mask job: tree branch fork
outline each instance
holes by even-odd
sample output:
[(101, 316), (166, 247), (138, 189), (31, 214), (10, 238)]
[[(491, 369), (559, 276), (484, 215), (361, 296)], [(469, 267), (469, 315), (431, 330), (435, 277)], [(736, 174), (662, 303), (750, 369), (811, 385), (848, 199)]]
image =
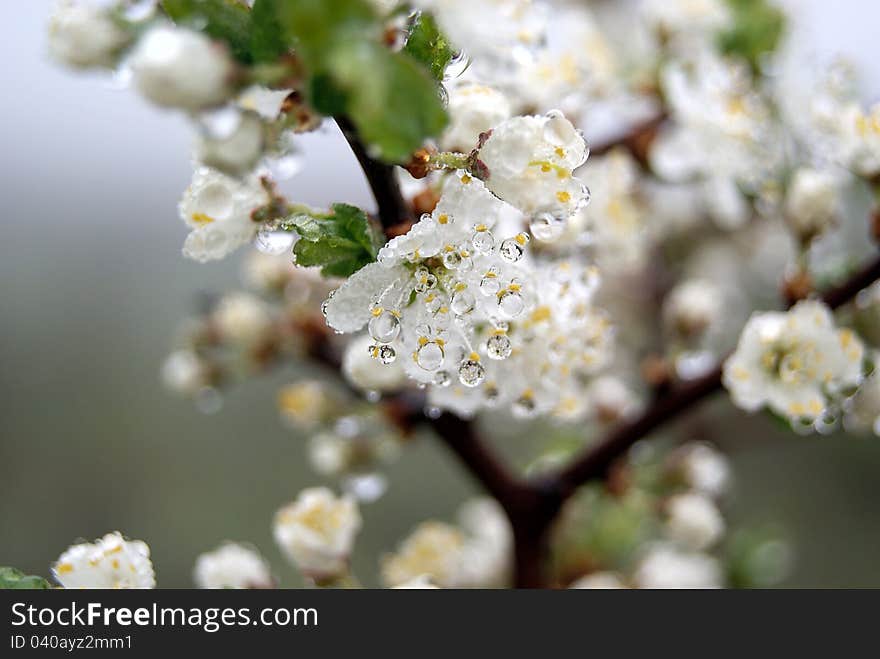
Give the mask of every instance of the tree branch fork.
[[(532, 588), (545, 586), (543, 566), (549, 532), (564, 503), (586, 482), (606, 476), (613, 465), (636, 443), (722, 389), (724, 357), (713, 370), (696, 379), (684, 382), (657, 399), (633, 419), (618, 424), (604, 436), (584, 449), (562, 468), (535, 478), (524, 478), (514, 473), (481, 437), (474, 423), (447, 412), (433, 419), (424, 415), (421, 397), (405, 399), (403, 414), (398, 410), (394, 417), (407, 427), (420, 423), (427, 424), (489, 494), (497, 500), (508, 517), (513, 531), (515, 587)], [(378, 218), (387, 232), (412, 219), (412, 214), (401, 193), (392, 166), (377, 162), (369, 156), (350, 123), (338, 118), (338, 123), (363, 169), (376, 201)], [(880, 256), (869, 263), (839, 286), (825, 293), (820, 299), (833, 310), (852, 300), (858, 292), (880, 278)], [(628, 148), (628, 137), (617, 142)], [(649, 129), (655, 130), (657, 121), (648, 122)], [(608, 151), (613, 146), (604, 145), (601, 150)]]

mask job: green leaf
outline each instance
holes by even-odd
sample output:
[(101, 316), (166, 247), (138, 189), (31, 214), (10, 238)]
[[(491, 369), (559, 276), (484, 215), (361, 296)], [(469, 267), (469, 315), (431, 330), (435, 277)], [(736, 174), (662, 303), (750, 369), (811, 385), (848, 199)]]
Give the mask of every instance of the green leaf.
[(356, 207), (341, 203), (333, 205), (331, 215), (302, 215), (292, 218), (291, 222), (300, 236), (293, 250), (298, 265), (309, 267), (316, 266), (322, 268), (323, 275), (345, 277), (350, 275), (365, 265), (374, 261), (381, 243), (381, 236), (372, 224), (364, 211)]
[(733, 16), (733, 26), (720, 35), (720, 47), (725, 54), (740, 56), (745, 59), (755, 72), (760, 69), (762, 57), (766, 54), (774, 51), (779, 43), (785, 27), (785, 15), (780, 9), (766, 0), (726, 0)]
[(227, 44), (236, 59), (247, 64), (253, 61), (251, 50), (253, 38), (251, 16), (248, 6), (239, 0), (162, 0), (161, 5), (167, 15), (176, 23), (191, 27)]
[(287, 2), (281, 1), (278, 7), (278, 16), (285, 33), (294, 40), (297, 52), (313, 72), (321, 70), (323, 57), (335, 44), (348, 40), (369, 38), (371, 32), (378, 37), (379, 26), (373, 6), (368, 0), (296, 0)]
[(420, 147), (426, 138), (438, 135), (447, 124), (447, 115), (439, 95), (438, 87), (425, 68), (405, 53), (393, 53), (376, 43), (360, 41), (343, 44), (331, 55), (328, 63), (337, 86), (347, 92), (347, 113), (356, 127), (361, 138), (375, 149), (379, 157), (388, 162), (405, 161), (413, 151)]
[(0, 590), (5, 589), (39, 590), (52, 588), (46, 579), (36, 576), (26, 575), (17, 569), (10, 567), (0, 567)]
[(252, 57), (255, 62), (269, 62), (274, 61), (290, 50), (290, 44), (281, 25), (279, 8), (284, 0), (255, 0), (251, 12), (251, 21), (252, 25), (250, 49)]
[(404, 51), (416, 60), (428, 68), (435, 79), (442, 80), (445, 69), (455, 54), (453, 47), (439, 29), (435, 19), (429, 13), (421, 12), (417, 16), (410, 28)]

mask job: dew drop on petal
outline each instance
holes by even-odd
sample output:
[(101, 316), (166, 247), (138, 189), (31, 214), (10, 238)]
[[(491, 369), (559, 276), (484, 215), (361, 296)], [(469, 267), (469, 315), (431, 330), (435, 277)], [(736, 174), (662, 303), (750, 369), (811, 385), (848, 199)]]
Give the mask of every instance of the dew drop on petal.
[(421, 346), (416, 353), (416, 362), (419, 367), (427, 371), (435, 371), (443, 364), (444, 358), (444, 350), (438, 343), (431, 341)]
[(508, 238), (501, 243), (499, 251), (502, 257), (508, 261), (513, 262), (519, 261), (522, 257), (524, 253), (524, 248), (515, 238)]
[(501, 313), (508, 318), (514, 318), (518, 316), (523, 312), (525, 305), (523, 298), (519, 293), (511, 291), (506, 291), (499, 297), (498, 306)]
[(273, 229), (267, 227), (261, 229), (257, 234), (254, 245), (260, 252), (271, 255), (280, 255), (290, 250), (295, 242), (295, 233), (286, 231)]
[(487, 340), (486, 348), (487, 354), (491, 359), (498, 360), (503, 360), (510, 356), (512, 349), (512, 345), (510, 340), (506, 334), (495, 334)]
[(393, 363), (396, 359), (396, 351), (391, 346), (387, 345), (383, 345), (379, 347), (378, 354), (378, 358), (381, 363), (387, 365)]
[(549, 242), (557, 240), (564, 232), (566, 225), (566, 220), (555, 216), (549, 213), (541, 213), (532, 219), (529, 228), (531, 233), (538, 241)]
[(453, 312), (458, 315), (462, 315), (467, 314), (473, 311), (476, 305), (476, 300), (474, 295), (469, 290), (465, 289), (465, 290), (458, 291), (452, 296), (451, 307)]
[(235, 105), (227, 105), (221, 108), (204, 112), (199, 115), (197, 120), (199, 128), (206, 138), (220, 140), (224, 140), (230, 138), (240, 126), (242, 119), (242, 113)]
[(463, 51), (459, 51), (452, 56), (444, 71), (444, 80), (447, 81), (460, 77), (470, 65), (470, 57)]
[(437, 372), (434, 378), (433, 384), (440, 387), (446, 387), (450, 385), (452, 381), (449, 372), (444, 370), (442, 370)]
[(467, 387), (475, 387), (482, 383), (485, 377), (485, 368), (477, 361), (468, 359), (461, 363), (458, 373), (460, 382)]
[(387, 310), (384, 310), (371, 318), (368, 324), (368, 331), (373, 340), (379, 343), (389, 343), (396, 339), (400, 331), (400, 322), (396, 315)]
[(476, 231), (473, 235), (471, 241), (474, 250), (481, 254), (489, 254), (494, 248), (495, 242), (494, 237), (490, 231)]

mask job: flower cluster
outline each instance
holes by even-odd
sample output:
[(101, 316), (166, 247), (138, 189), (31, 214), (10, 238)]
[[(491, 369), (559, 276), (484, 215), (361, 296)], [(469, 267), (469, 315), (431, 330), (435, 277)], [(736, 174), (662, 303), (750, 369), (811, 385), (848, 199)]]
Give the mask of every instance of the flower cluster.
[(803, 301), (787, 312), (754, 313), (744, 329), (735, 352), (724, 365), (724, 382), (735, 404), (744, 409), (754, 411), (765, 406), (782, 417), (809, 425), (827, 415), (833, 415), (835, 408), (845, 396), (855, 390), (863, 378), (864, 347), (861, 341), (850, 329), (838, 329), (829, 309), (820, 302)]
[(52, 573), (60, 585), (65, 588), (98, 588), (147, 589), (155, 587), (155, 576), (148, 547), (144, 542), (127, 540), (118, 532), (108, 534), (92, 543), (85, 543), (73, 545), (61, 555), (52, 568)]

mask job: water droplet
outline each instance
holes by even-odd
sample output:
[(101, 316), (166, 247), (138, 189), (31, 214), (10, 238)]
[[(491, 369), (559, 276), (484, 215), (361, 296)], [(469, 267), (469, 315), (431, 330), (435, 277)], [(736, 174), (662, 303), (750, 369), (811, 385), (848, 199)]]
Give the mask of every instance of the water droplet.
[(523, 312), (525, 305), (524, 301), (521, 295), (514, 291), (506, 291), (499, 297), (498, 306), (502, 314), (508, 318), (514, 318), (518, 316)]
[(381, 345), (378, 350), (378, 358), (381, 363), (385, 365), (393, 363), (396, 359), (396, 352), (391, 346), (387, 345)]
[(501, 244), (499, 250), (502, 257), (508, 261), (513, 262), (519, 261), (522, 257), (524, 253), (524, 247), (529, 238), (524, 234), (519, 234), (517, 237), (505, 239)]
[(425, 416), (430, 419), (435, 420), (439, 418), (442, 414), (442, 410), (438, 407), (434, 406), (427, 406), (424, 411)]
[(530, 418), (535, 414), (536, 408), (536, 404), (532, 395), (524, 394), (514, 401), (511, 407), (514, 416), (518, 418)]
[(436, 371), (443, 363), (445, 355), (443, 348), (437, 342), (430, 341), (419, 348), (416, 354), (416, 362), (419, 367), (427, 371)]
[(473, 235), (471, 241), (474, 250), (479, 253), (484, 254), (490, 253), (494, 248), (495, 242), (494, 237), (490, 231), (476, 231)]
[(567, 223), (565, 219), (559, 218), (549, 213), (542, 213), (533, 218), (529, 228), (533, 236), (538, 240), (548, 242), (557, 240), (564, 232)]
[(370, 320), (368, 326), (368, 331), (370, 335), (376, 342), (385, 344), (394, 341), (400, 333), (400, 322), (397, 316), (389, 310), (382, 310), (378, 315), (374, 315)]
[(442, 295), (432, 294), (427, 297), (425, 301), (425, 307), (428, 312), (432, 314), (436, 313), (443, 305), (444, 307), (445, 299)]
[(195, 402), (196, 407), (202, 414), (211, 415), (218, 413), (222, 409), (223, 403), (223, 398), (219, 391), (213, 387), (204, 387), (196, 393)]
[(461, 76), (466, 71), (470, 64), (470, 57), (463, 51), (458, 51), (449, 61), (444, 71), (444, 81), (452, 80)]
[(475, 387), (482, 383), (485, 377), (485, 368), (477, 361), (468, 359), (461, 363), (458, 373), (460, 382), (467, 387)]
[(441, 387), (446, 387), (450, 385), (452, 381), (450, 375), (448, 371), (443, 370), (437, 372), (434, 378), (434, 385)]
[(461, 262), (462, 258), (460, 254), (456, 251), (452, 250), (444, 253), (443, 258), (443, 263), (446, 268), (453, 270), (458, 268)]
[(452, 297), (451, 306), (453, 312), (458, 315), (462, 315), (467, 314), (473, 311), (476, 305), (476, 300), (474, 295), (469, 290), (465, 289), (456, 292)]
[(512, 345), (510, 340), (506, 334), (495, 334), (487, 340), (486, 348), (487, 354), (491, 359), (498, 360), (506, 359), (512, 352)]
[(436, 287), (437, 283), (437, 277), (425, 268), (418, 268), (414, 274), (416, 281), (414, 288), (417, 293), (423, 293)]
[(497, 294), (501, 287), (499, 279), (497, 275), (497, 271), (495, 268), (491, 268), (482, 279), (479, 286), (481, 293), (487, 296), (493, 296)]
[(255, 246), (260, 252), (271, 255), (280, 255), (290, 250), (295, 242), (296, 235), (292, 232), (263, 227), (257, 234), (255, 241)]
[(544, 138), (551, 144), (555, 146), (565, 147), (577, 140), (578, 136), (577, 131), (571, 123), (567, 120), (562, 112), (558, 110), (551, 110), (546, 115), (546, 121), (544, 127)]
[(290, 151), (277, 156), (267, 156), (264, 162), (271, 178), (277, 181), (283, 181), (291, 179), (299, 173), (303, 167), (303, 159), (301, 155), (298, 151)]

